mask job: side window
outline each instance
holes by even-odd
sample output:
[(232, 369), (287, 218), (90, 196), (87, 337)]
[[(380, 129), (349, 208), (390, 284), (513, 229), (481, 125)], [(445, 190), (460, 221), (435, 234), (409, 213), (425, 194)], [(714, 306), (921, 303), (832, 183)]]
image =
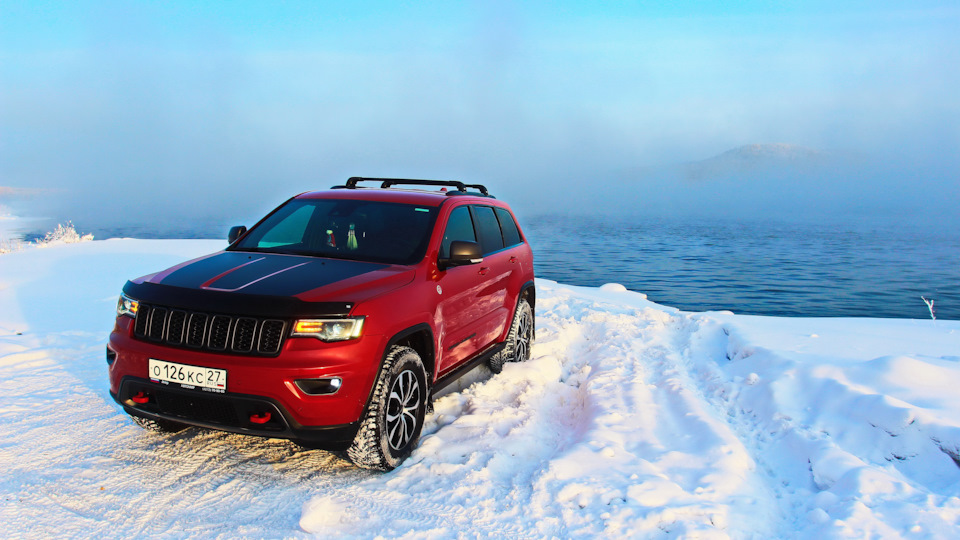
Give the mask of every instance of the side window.
[(509, 211), (505, 209), (497, 207), (495, 210), (497, 217), (499, 221), (505, 246), (509, 247), (523, 243), (517, 225)]
[(482, 251), (484, 256), (488, 254), (502, 249), (504, 245), (499, 223), (492, 207), (482, 206), (473, 206), (473, 210)]
[(454, 240), (476, 242), (476, 236), (469, 210), (467, 206), (462, 206), (454, 209), (451, 213), (445, 229), (440, 251), (440, 258), (449, 258), (450, 245)]

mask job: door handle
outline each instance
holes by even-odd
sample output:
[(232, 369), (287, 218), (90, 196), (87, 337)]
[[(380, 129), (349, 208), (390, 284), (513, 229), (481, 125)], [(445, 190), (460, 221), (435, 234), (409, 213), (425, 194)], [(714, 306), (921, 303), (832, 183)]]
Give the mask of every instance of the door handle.
[(516, 263), (520, 260), (517, 257), (511, 256), (509, 260), (510, 263)]
[(481, 267), (478, 273), (480, 275), (485, 275), (488, 273), (489, 269), (489, 267)]

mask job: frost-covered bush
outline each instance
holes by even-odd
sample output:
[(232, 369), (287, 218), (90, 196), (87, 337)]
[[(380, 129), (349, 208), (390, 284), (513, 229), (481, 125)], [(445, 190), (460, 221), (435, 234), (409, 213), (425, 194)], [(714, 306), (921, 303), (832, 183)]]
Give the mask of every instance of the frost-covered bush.
[(25, 242), (19, 239), (4, 240), (0, 240), (0, 254), (22, 251), (30, 247), (46, 247), (57, 245), (90, 241), (94, 239), (93, 234), (88, 234), (82, 235), (77, 232), (71, 221), (64, 224), (58, 224), (54, 230), (46, 233), (44, 238), (35, 240), (34, 242)]
[(38, 247), (47, 247), (53, 245), (90, 241), (94, 238), (92, 234), (81, 235), (77, 233), (72, 223), (68, 221), (66, 224), (58, 224), (54, 230), (47, 233), (43, 239), (38, 239), (36, 243)]
[(24, 241), (17, 239), (11, 240), (0, 240), (0, 254), (8, 253), (17, 251), (21, 251), (24, 247)]

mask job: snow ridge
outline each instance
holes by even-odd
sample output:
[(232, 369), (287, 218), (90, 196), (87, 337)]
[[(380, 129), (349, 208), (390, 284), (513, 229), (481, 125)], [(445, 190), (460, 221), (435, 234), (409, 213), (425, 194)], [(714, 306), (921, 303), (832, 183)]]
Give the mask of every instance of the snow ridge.
[[(919, 408), (851, 380), (864, 366), (848, 369), (785, 358), (765, 348), (747, 345), (736, 331), (712, 318), (694, 317), (699, 328), (686, 354), (707, 396), (728, 413), (731, 424), (770, 477), (783, 514), (794, 518), (781, 533), (806, 538), (844, 538), (876, 535), (884, 537), (910, 533), (931, 533), (940, 538), (954, 535), (960, 515), (960, 501), (957, 497), (960, 474), (951, 455), (956, 446), (958, 429), (953, 422), (945, 423)], [(916, 371), (928, 371), (915, 360), (905, 359)], [(883, 372), (870, 365), (868, 372)], [(891, 361), (881, 358), (867, 364)]]

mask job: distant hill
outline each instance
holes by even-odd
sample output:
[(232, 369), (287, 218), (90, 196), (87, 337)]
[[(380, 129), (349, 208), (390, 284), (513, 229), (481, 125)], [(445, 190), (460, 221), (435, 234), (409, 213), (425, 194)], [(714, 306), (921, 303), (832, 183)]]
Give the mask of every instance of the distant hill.
[(780, 143), (772, 144), (755, 144), (741, 146), (706, 159), (681, 165), (683, 177), (689, 181), (708, 181), (713, 179), (739, 177), (753, 177), (759, 174), (775, 173), (778, 175), (816, 172), (833, 160), (832, 155), (813, 149), (796, 145)]

